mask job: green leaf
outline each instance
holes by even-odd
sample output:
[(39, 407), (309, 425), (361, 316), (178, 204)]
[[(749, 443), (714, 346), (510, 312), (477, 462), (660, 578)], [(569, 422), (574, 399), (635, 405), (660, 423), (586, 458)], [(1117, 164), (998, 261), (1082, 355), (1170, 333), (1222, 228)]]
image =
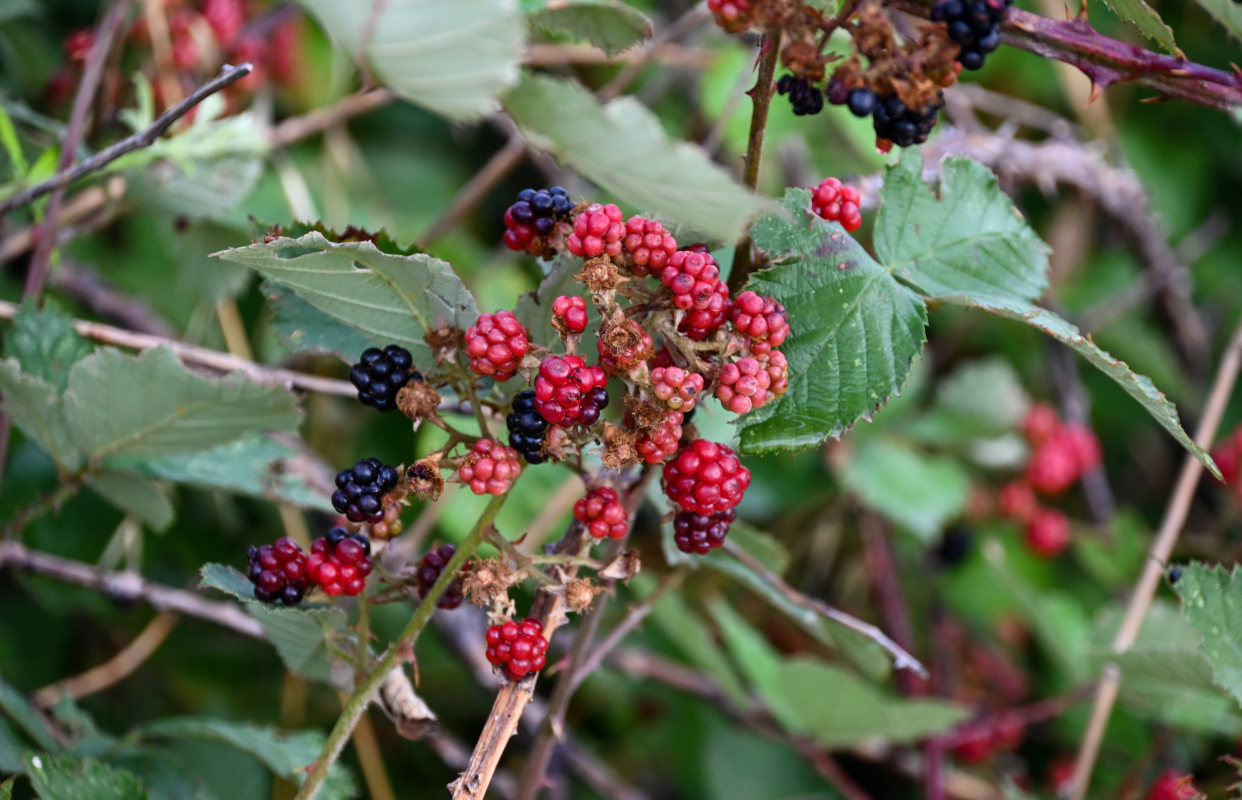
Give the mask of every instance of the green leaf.
[[(1232, 0), (1197, 0), (1198, 4), (1223, 26), (1235, 39), (1242, 40), (1242, 6)], [(1240, 110), (1235, 109), (1235, 116)]]
[(13, 785), (17, 777), (11, 777), (0, 782), (0, 800), (11, 800)]
[(1017, 374), (1008, 361), (1000, 358), (986, 358), (964, 364), (938, 383), (933, 406), (905, 429), (920, 441), (946, 445), (999, 436), (1014, 431), (1030, 407), (1030, 399)]
[(898, 525), (910, 531), (927, 543), (940, 533), (944, 526), (961, 512), (970, 492), (970, 477), (953, 458), (921, 453), (902, 441), (889, 437), (867, 437), (857, 441), (857, 448), (841, 468), (841, 480), (847, 488), (862, 499), (864, 503)]
[(62, 749), (41, 715), (27, 699), (13, 687), (0, 680), (0, 710), (44, 752), (57, 752)]
[(265, 282), (262, 289), (273, 315), (272, 322), (273, 328), (282, 342), (294, 351), (319, 351), (335, 355), (348, 363), (353, 363), (362, 351), (374, 345), (374, 340), (359, 333), (353, 328), (328, 315), (278, 283)]
[[(323, 733), (313, 731), (281, 732), (274, 729), (204, 718), (170, 718), (137, 727), (132, 734), (144, 739), (197, 739), (223, 743), (255, 757), (275, 774), (300, 785), (305, 777), (305, 768), (312, 764), (319, 755), (325, 740)], [(338, 763), (331, 770), (318, 796), (331, 799), (353, 797), (357, 791), (351, 776), (344, 766)]]
[(246, 603), (248, 613), (258, 621), (287, 668), (294, 673), (310, 680), (329, 683), (333, 656), (328, 645), (329, 638), (342, 630), (346, 624), (346, 615), (339, 608), (290, 608), (270, 606), (251, 601)]
[(887, 695), (871, 684), (844, 670), (808, 657), (800, 657), (784, 663), (778, 671), (772, 687), (764, 696), (778, 720), (790, 731), (811, 736), (826, 747), (846, 747), (856, 745), (870, 739), (880, 739), (893, 744), (915, 741), (950, 728), (968, 716), (969, 710), (953, 704), (931, 700), (904, 700)]
[(51, 308), (40, 310), (31, 302), (25, 302), (21, 307), (5, 340), (4, 356), (17, 359), (25, 373), (42, 379), (61, 392), (65, 389), (68, 373), (72, 366), (91, 352), (91, 344), (77, 334), (72, 317)]
[(1222, 567), (1193, 562), (1183, 568), (1181, 579), (1174, 587), (1183, 602), (1182, 613), (1202, 638), (1201, 652), (1211, 667), (1215, 684), (1229, 693), (1238, 703), (1242, 705), (1242, 617), (1237, 610), (1242, 604), (1242, 573), (1236, 565), (1228, 572)]
[(708, 610), (719, 629), (726, 646), (733, 657), (733, 661), (745, 675), (750, 683), (766, 696), (774, 690), (782, 664), (781, 656), (754, 627), (736, 613), (730, 604), (718, 597), (708, 602)]
[(90, 758), (78, 760), (65, 756), (41, 753), (24, 755), (25, 772), (41, 800), (141, 800), (148, 797), (147, 791), (137, 777), (127, 771), (110, 767)]
[(1182, 427), (1176, 408), (1167, 398), (1147, 377), (1134, 372), (1124, 363), (1100, 348), (1087, 336), (1081, 333), (1078, 328), (1047, 309), (1019, 301), (1013, 301), (998, 297), (971, 297), (948, 295), (938, 299), (954, 304), (981, 309), (1002, 317), (1027, 324), (1064, 343), (1113, 380), (1134, 399), (1187, 450), (1199, 458), (1213, 475), (1220, 478), (1220, 471), (1209, 455), (1193, 441)]
[(922, 157), (917, 149), (904, 150), (900, 161), (886, 169), (874, 236), (876, 254), (888, 270), (927, 297), (936, 298), (946, 295), (983, 295), (1022, 300), (1036, 300), (1047, 287), (1048, 250), (998, 186), (996, 176), (982, 164), (966, 158), (951, 157), (942, 162), (939, 199), (922, 179)]
[(517, 302), (514, 313), (518, 320), (528, 329), (532, 342), (543, 344), (559, 342), (559, 335), (553, 326), (551, 304), (560, 295), (579, 296), (587, 298), (588, 330), (596, 330), (600, 323), (599, 313), (594, 303), (590, 301), (585, 285), (573, 277), (582, 271), (582, 259), (567, 253), (558, 257), (536, 290), (522, 295)]
[(21, 754), (26, 748), (16, 733), (5, 718), (0, 715), (0, 773), (20, 773), (23, 769)]
[(0, 143), (3, 147), (13, 167), (12, 172), (14, 178), (18, 181), (22, 181), (25, 177), (28, 166), (17, 132), (8, 113), (0, 106)]
[(318, 232), (311, 232), (296, 239), (278, 238), (269, 243), (258, 243), (217, 253), (218, 257), (252, 268), (269, 280), (288, 287), (317, 309), (353, 328), (376, 344), (397, 343), (411, 351), (416, 364), (430, 364), (431, 354), (423, 333), (445, 325), (465, 330), (476, 322), (480, 312), (474, 299), (448, 263), (424, 254), (405, 256), (383, 253), (371, 241), (334, 243)]
[[(1158, 12), (1143, 0), (1103, 0), (1122, 22), (1147, 39), (1156, 43), (1168, 53), (1182, 57), (1182, 52), (1175, 42), (1173, 30), (1163, 21)], [(1200, 1), (1206, 9), (1207, 4)]]
[(173, 521), (175, 513), (170, 500), (167, 487), (157, 482), (106, 468), (84, 478), (86, 485), (116, 507), (136, 517), (147, 526), (156, 531), (165, 530)]
[(711, 238), (731, 242), (739, 240), (751, 219), (770, 208), (770, 203), (737, 182), (697, 145), (669, 139), (656, 115), (632, 97), (622, 97), (602, 105), (578, 83), (551, 77), (524, 74), (520, 84), (505, 96), (504, 103), (525, 137), (628, 205), (654, 216), (683, 223)]
[(576, 39), (585, 40), (601, 48), (611, 57), (638, 43), (650, 38), (653, 32), (651, 22), (642, 14), (630, 6), (621, 3), (603, 2), (574, 2), (569, 4), (544, 9), (529, 15), (528, 20), (532, 27), (554, 34), (564, 33)]
[(217, 489), (323, 511), (330, 512), (331, 507), (326, 494), (313, 488), (304, 472), (310, 468), (293, 448), (262, 435), (253, 433), (221, 446), (183, 454), (141, 459), (114, 458), (107, 461), (112, 470), (211, 489)]
[(239, 600), (249, 601), (254, 599), (253, 591), (254, 587), (246, 577), (236, 570), (226, 565), (215, 563), (206, 563), (200, 569), (200, 587), (217, 589)]
[(18, 428), (52, 458), (63, 473), (71, 472), (81, 464), (83, 455), (71, 439), (67, 428), (62, 400), (55, 388), (39, 378), (23, 373), (17, 360), (10, 358), (0, 362), (0, 397), (3, 401), (3, 408)]
[(252, 431), (295, 431), (301, 417), (294, 396), (285, 389), (255, 385), (236, 375), (212, 380), (188, 371), (167, 347), (158, 347), (134, 357), (106, 348), (77, 363), (71, 371), (63, 406), (75, 444), (92, 457), (156, 457), (180, 454), (216, 447)]
[(406, 99), (454, 120), (476, 119), (497, 110), (496, 94), (517, 82), (519, 61), (523, 53), (525, 26), (512, 0), (301, 0), (323, 26), (348, 52), (368, 62), (375, 77)]
[(748, 453), (767, 453), (783, 448), (809, 447), (844, 433), (860, 418), (869, 419), (888, 397), (901, 389), (925, 339), (926, 309), (920, 297), (899, 282), (835, 223), (828, 223), (809, 213), (809, 191), (791, 188), (782, 200), (786, 215), (768, 214), (755, 223), (751, 233), (757, 246), (768, 254), (773, 266), (753, 275), (748, 287), (785, 305), (794, 324), (782, 350), (789, 361), (790, 387), (780, 399), (741, 417), (741, 448)]

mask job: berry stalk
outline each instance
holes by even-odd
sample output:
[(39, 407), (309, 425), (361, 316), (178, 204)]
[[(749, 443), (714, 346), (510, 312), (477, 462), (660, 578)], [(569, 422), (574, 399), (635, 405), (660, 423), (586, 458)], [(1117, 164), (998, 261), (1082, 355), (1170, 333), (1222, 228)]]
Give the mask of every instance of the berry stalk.
[(386, 676), (398, 663), (403, 653), (411, 651), (421, 632), (435, 611), (438, 599), (448, 588), (466, 561), (473, 555), (510, 493), (493, 496), (472, 529), (417, 608), (403, 630), (363, 681), (356, 685), (305, 782), (294, 800), (312, 800), (322, 786), (332, 765), (336, 761), (357, 724)]

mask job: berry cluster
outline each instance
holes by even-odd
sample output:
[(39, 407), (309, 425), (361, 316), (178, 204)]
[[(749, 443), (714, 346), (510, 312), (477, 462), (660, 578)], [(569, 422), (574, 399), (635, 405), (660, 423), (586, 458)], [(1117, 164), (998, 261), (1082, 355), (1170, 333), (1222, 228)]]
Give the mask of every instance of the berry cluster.
[(635, 441), (635, 448), (640, 458), (647, 463), (656, 464), (663, 462), (677, 452), (683, 433), (682, 425), (684, 420), (683, 412), (671, 412), (657, 427), (643, 432)]
[[(704, 380), (701, 375), (674, 366), (654, 368), (650, 372), (653, 397), (672, 411), (690, 412), (695, 406), (697, 397), (703, 392)], [(722, 369), (722, 374), (734, 365), (726, 364)]]
[(517, 451), (495, 440), (485, 438), (476, 442), (471, 452), (466, 455), (459, 468), (459, 480), (470, 487), (471, 491), (478, 495), (488, 494), (501, 495), (508, 491), (512, 483), (522, 470)]
[(359, 402), (383, 412), (390, 411), (396, 408), (395, 398), (398, 392), (409, 380), (422, 381), (422, 376), (412, 367), (412, 357), (409, 351), (393, 343), (383, 349), (369, 348), (363, 351), (358, 362), (351, 367), (348, 378), (358, 391)]
[(684, 310), (706, 310), (717, 297), (717, 286), (721, 283), (719, 269), (715, 261), (709, 254), (685, 251), (679, 251), (671, 257), (668, 265), (660, 273), (661, 282), (672, 292), (672, 300), (675, 307)]
[(465, 334), (466, 353), (470, 360), (470, 368), (478, 375), (489, 376), (498, 381), (505, 381), (512, 377), (530, 346), (528, 332), (511, 311), (501, 311), (494, 314), (481, 314), (475, 324)]
[(586, 365), (584, 360), (578, 356), (566, 355), (545, 357), (539, 368), (539, 373), (534, 383), (535, 399), (535, 408), (544, 419), (553, 424), (564, 425), (580, 424), (591, 425), (597, 420), (602, 409), (607, 406), (609, 397), (605, 388), (607, 377), (602, 367)]
[(938, 98), (934, 103), (922, 108), (910, 108), (895, 94), (877, 99), (873, 112), (873, 127), (879, 139), (888, 140), (901, 147), (906, 147), (924, 143), (937, 122), (939, 109), (943, 104), (943, 98)]
[(711, 550), (722, 546), (732, 523), (736, 517), (736, 510), (731, 509), (710, 515), (703, 515), (685, 511), (678, 512), (673, 519), (674, 543), (679, 550), (686, 553), (705, 554)]
[(361, 593), (373, 566), (369, 557), (371, 551), (369, 539), (360, 534), (350, 534), (344, 527), (332, 527), (326, 536), (315, 540), (306, 567), (311, 582), (318, 585), (330, 596), (340, 595), (355, 596)]
[(548, 422), (536, 409), (536, 396), (534, 390), (525, 390), (517, 394), (512, 401), (512, 412), (507, 415), (506, 422), (509, 433), (509, 445), (530, 464), (539, 464), (546, 460), (542, 450), (547, 433)]
[(789, 333), (786, 309), (772, 298), (760, 296), (750, 290), (740, 293), (734, 302), (731, 317), (734, 328), (738, 333), (747, 336), (752, 340), (751, 352), (757, 354), (767, 353), (784, 342)]
[(1165, 770), (1158, 778), (1149, 791), (1146, 800), (1195, 800), (1206, 797), (1193, 785), (1193, 775), (1187, 774), (1182, 774), (1172, 770)]
[(796, 116), (813, 115), (817, 114), (823, 109), (824, 97), (822, 90), (804, 78), (785, 73), (777, 82), (777, 92), (782, 95), (788, 95), (793, 112)]
[(555, 233), (559, 222), (567, 221), (572, 213), (573, 205), (566, 190), (558, 185), (546, 189), (534, 190), (529, 188), (519, 192), (517, 201), (507, 208), (504, 217), (506, 229), (503, 239), (505, 245), (512, 250), (529, 252), (536, 255), (542, 254)]
[(568, 238), (567, 247), (573, 254), (586, 258), (593, 258), (603, 255), (618, 256), (622, 253), (623, 240), (627, 234), (622, 213), (616, 205), (592, 204), (573, 219), (573, 231)]
[(861, 199), (857, 189), (843, 186), (840, 180), (834, 177), (828, 177), (812, 190), (811, 204), (812, 212), (826, 220), (839, 222), (846, 231), (853, 232), (861, 226), (862, 221), (859, 206)]
[(597, 539), (608, 538), (620, 539), (625, 537), (629, 530), (628, 515), (615, 490), (608, 487), (598, 487), (588, 491), (586, 495), (575, 503), (573, 510), (575, 518), (585, 526), (590, 534)]
[(978, 70), (984, 65), (987, 55), (995, 51), (1000, 45), (999, 25), (1013, 0), (939, 0), (930, 11), (930, 20), (945, 23), (948, 37), (961, 48), (956, 60), (967, 70)]
[(716, 24), (728, 32), (733, 33), (742, 33), (754, 25), (754, 10), (752, 0), (708, 0), (708, 8), (712, 13)]
[(300, 603), (308, 587), (310, 580), (305, 552), (290, 538), (283, 536), (270, 545), (248, 548), (248, 565), (247, 576), (254, 587), (254, 597), (265, 603), (279, 602), (290, 606)]
[(543, 624), (536, 618), (526, 618), (519, 623), (511, 620), (489, 627), (486, 633), (486, 657), (489, 663), (503, 667), (505, 674), (510, 680), (517, 681), (542, 669), (545, 665), (547, 642), (543, 635)]
[(575, 334), (584, 332), (588, 324), (588, 314), (585, 300), (581, 297), (561, 295), (554, 299), (552, 306), (552, 313), (563, 325), (566, 332)]
[[(453, 544), (444, 544), (438, 548), (428, 551), (419, 562), (415, 577), (417, 597), (424, 599), (432, 587), (439, 578), (444, 568), (457, 551)], [(463, 600), (462, 578), (457, 576), (436, 602), (437, 608), (451, 610), (460, 606)]]
[(634, 215), (626, 223), (622, 248), (625, 259), (625, 264), (634, 275), (643, 276), (654, 273), (658, 274), (678, 251), (677, 243), (674, 237), (665, 230), (660, 222)]
[(384, 495), (396, 487), (399, 477), (398, 471), (393, 467), (384, 465), (376, 458), (367, 458), (356, 463), (353, 467), (340, 471), (335, 477), (336, 490), (331, 497), (331, 502), (336, 511), (345, 515), (350, 522), (378, 522), (384, 518)]
[(721, 368), (716, 396), (728, 410), (741, 414), (762, 406), (775, 397), (771, 390), (771, 377), (761, 362), (753, 356), (746, 356), (736, 362), (726, 364)]
[(1028, 544), (1040, 556), (1052, 558), (1064, 551), (1071, 538), (1071, 527), (1068, 518), (1059, 510), (1043, 507), (1036, 494), (1053, 497), (1062, 493), (1088, 472), (1098, 467), (1102, 457), (1099, 443), (1093, 432), (1084, 426), (1064, 423), (1053, 407), (1038, 403), (1029, 411), (1022, 424), (1022, 429), (1032, 451), (1023, 476), (1002, 487), (997, 497), (997, 504), (1002, 514), (1023, 523)]
[(1025, 723), (1019, 718), (1009, 714), (1003, 714), (993, 719), (978, 719), (967, 723), (958, 729), (953, 736), (952, 751), (955, 757), (963, 763), (974, 765), (983, 763), (989, 760), (998, 752), (1012, 751), (1020, 746), (1025, 735)]
[(694, 441), (663, 465), (662, 482), (665, 494), (683, 510), (706, 515), (727, 511), (739, 503), (751, 480), (750, 471), (743, 466), (734, 451), (726, 445), (700, 439)]

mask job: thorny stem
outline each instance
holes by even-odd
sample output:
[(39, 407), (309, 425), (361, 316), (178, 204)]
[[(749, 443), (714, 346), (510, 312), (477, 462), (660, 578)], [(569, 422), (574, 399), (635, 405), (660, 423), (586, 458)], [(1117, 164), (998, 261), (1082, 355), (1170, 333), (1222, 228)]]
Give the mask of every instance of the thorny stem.
[(327, 775), (386, 675), (396, 666), (403, 653), (413, 647), (419, 635), (436, 608), (436, 603), (452, 582), (466, 561), (473, 555), (506, 499), (511, 495), (512, 491), (492, 498), (475, 523), (474, 527), (449, 561), (400, 634), (362, 682), (358, 683), (343, 709), (311, 771), (294, 800), (313, 800)]
[[(772, 99), (774, 78), (780, 55), (781, 29), (773, 27), (765, 33), (762, 53), (755, 85), (750, 91), (753, 107), (745, 164), (744, 183), (753, 190), (758, 185), (763, 145), (769, 111)], [(753, 268), (751, 261), (751, 240), (746, 236), (736, 246), (732, 270), (728, 283), (729, 292), (736, 294), (745, 283)]]
[(761, 577), (790, 602), (799, 607), (813, 612), (865, 636), (875, 642), (889, 654), (898, 669), (910, 669), (925, 679), (929, 674), (920, 661), (890, 638), (878, 628), (814, 598), (808, 597), (790, 586), (776, 573), (769, 569), (743, 548), (726, 538), (724, 548)]

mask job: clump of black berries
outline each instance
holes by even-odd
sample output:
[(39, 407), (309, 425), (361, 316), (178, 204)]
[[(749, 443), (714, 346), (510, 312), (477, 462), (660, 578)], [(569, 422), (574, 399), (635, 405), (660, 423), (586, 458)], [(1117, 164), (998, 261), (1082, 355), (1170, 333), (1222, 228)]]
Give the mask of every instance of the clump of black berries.
[(537, 235), (545, 236), (551, 233), (557, 222), (570, 219), (574, 205), (565, 189), (559, 186), (553, 186), (547, 189), (526, 189), (519, 192), (517, 201), (509, 207), (508, 214), (520, 225), (530, 226)]
[[(444, 568), (457, 551), (453, 544), (445, 544), (426, 553), (420, 561), (416, 574), (416, 589), (419, 599), (424, 598), (439, 578)], [(462, 577), (457, 576), (437, 601), (437, 608), (448, 610), (454, 609), (461, 605), (463, 598)]]
[(934, 553), (937, 560), (942, 566), (951, 567), (961, 564), (971, 552), (974, 544), (974, 533), (970, 528), (960, 525), (956, 525), (945, 530), (935, 548)]
[(878, 137), (890, 140), (896, 145), (904, 147), (924, 143), (936, 123), (939, 109), (944, 104), (941, 99), (924, 109), (909, 109), (896, 94), (878, 99), (873, 112), (873, 126)]
[(512, 412), (507, 416), (506, 421), (509, 432), (509, 445), (517, 451), (530, 464), (541, 464), (547, 459), (543, 453), (543, 446), (549, 423), (535, 410), (535, 393), (532, 389), (517, 393), (512, 402)]
[(777, 90), (780, 95), (788, 95), (794, 114), (799, 116), (817, 114), (822, 110), (824, 103), (822, 90), (805, 79), (791, 74), (785, 74), (777, 81)]
[(310, 581), (307, 556), (300, 546), (288, 537), (281, 537), (272, 544), (249, 548), (247, 577), (254, 586), (254, 596), (265, 604), (279, 602), (293, 607), (301, 602)]
[(399, 390), (411, 380), (422, 381), (422, 375), (413, 370), (412, 357), (409, 351), (393, 343), (383, 349), (369, 348), (362, 353), (358, 362), (351, 367), (348, 380), (357, 388), (360, 402), (382, 412), (396, 409), (395, 399)]
[(684, 511), (677, 512), (673, 522), (674, 542), (679, 550), (686, 553), (705, 554), (711, 550), (722, 546), (732, 523), (736, 518), (736, 510), (731, 509), (711, 515), (702, 515)]
[(987, 55), (996, 50), (1001, 43), (999, 25), (1013, 0), (940, 0), (933, 8), (930, 15), (931, 21), (945, 23), (949, 38), (961, 47), (957, 60), (965, 70), (978, 70), (983, 66)]
[(351, 468), (340, 471), (335, 478), (337, 489), (331, 497), (333, 507), (353, 522), (375, 522), (383, 517), (383, 498), (386, 493), (396, 487), (399, 477), (397, 469), (382, 464), (378, 459), (368, 458), (360, 461)]

